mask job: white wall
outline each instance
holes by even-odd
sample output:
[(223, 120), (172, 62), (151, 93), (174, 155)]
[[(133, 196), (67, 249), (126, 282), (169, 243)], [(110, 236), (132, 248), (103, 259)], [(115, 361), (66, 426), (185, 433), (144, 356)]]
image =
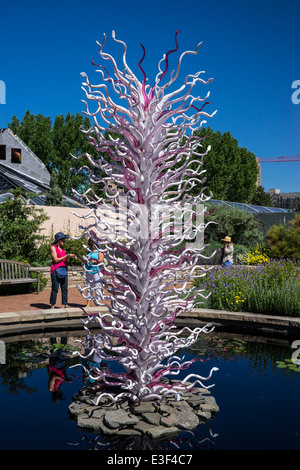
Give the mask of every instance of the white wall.
[(87, 215), (90, 211), (90, 209), (72, 208), (67, 207), (45, 206), (39, 206), (36, 208), (43, 209), (46, 214), (49, 218), (48, 220), (44, 221), (41, 225), (42, 230), (40, 235), (51, 236), (58, 232), (62, 232), (69, 235), (69, 236), (74, 237), (81, 235), (83, 231), (78, 227), (81, 225), (86, 227), (90, 224), (94, 223), (94, 217), (90, 216), (87, 220), (76, 216), (71, 212), (74, 212), (80, 216)]
[[(86, 228), (90, 225), (95, 224), (95, 219), (93, 210), (87, 209), (63, 207), (49, 206), (35, 206), (39, 209), (42, 209), (49, 218), (41, 224), (41, 235), (53, 237), (55, 233), (62, 232), (72, 237), (76, 237), (81, 236), (84, 230), (79, 227), (82, 226)], [(98, 220), (99, 224), (99, 218), (104, 222), (109, 222), (113, 225), (116, 224), (116, 215), (113, 211), (107, 210), (97, 208)], [(103, 234), (104, 225), (101, 222), (99, 229), (102, 231), (97, 234)], [(94, 231), (98, 232), (97, 227), (93, 227)], [(84, 216), (88, 216), (87, 218), (83, 218)]]

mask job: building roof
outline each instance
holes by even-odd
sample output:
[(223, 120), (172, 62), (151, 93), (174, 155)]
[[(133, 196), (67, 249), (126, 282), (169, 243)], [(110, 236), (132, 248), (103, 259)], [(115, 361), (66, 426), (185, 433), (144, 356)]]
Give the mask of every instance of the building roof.
[[(21, 187), (24, 191), (34, 193), (29, 202), (34, 205), (45, 205), (47, 192), (50, 188), (50, 175), (45, 165), (19, 137), (9, 128), (0, 128), (0, 144), (4, 151), (4, 158), (0, 160), (0, 204), (7, 197), (13, 197), (12, 190)], [(63, 194), (63, 201), (69, 207), (85, 207), (87, 206), (77, 199), (66, 194)], [(10, 155), (12, 151), (19, 150), (19, 161), (15, 163)]]
[(209, 199), (209, 203), (224, 205), (228, 207), (241, 209), (251, 213), (259, 213), (263, 212), (268, 213), (286, 213), (291, 211), (288, 209), (276, 207), (272, 207), (253, 205), (244, 203), (225, 201), (213, 199)]
[[(11, 190), (21, 187), (25, 191), (34, 193), (35, 195), (29, 199), (30, 204), (41, 206), (46, 206), (46, 193), (49, 189), (49, 185), (34, 180), (28, 176), (22, 174), (15, 169), (8, 167), (0, 162), (0, 203), (3, 202), (6, 197), (13, 197)], [(68, 207), (86, 207), (84, 204), (66, 194), (63, 194), (63, 200)]]

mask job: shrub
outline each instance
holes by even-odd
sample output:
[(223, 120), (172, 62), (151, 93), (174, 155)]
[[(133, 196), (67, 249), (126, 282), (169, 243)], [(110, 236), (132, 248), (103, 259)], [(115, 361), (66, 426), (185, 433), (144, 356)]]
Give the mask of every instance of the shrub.
[[(227, 235), (231, 237), (234, 244), (243, 245), (248, 247), (252, 247), (256, 246), (264, 241), (264, 235), (259, 229), (259, 223), (252, 214), (240, 209), (230, 208), (224, 205), (213, 207), (213, 203), (207, 203), (208, 207), (207, 212), (209, 213), (205, 215), (205, 223), (210, 222), (215, 222), (208, 225), (205, 231), (208, 240), (212, 241), (219, 242)], [(213, 209), (215, 210), (211, 213), (209, 212)]]
[(41, 223), (48, 218), (44, 211), (33, 206), (28, 205), (26, 198), (31, 196), (27, 194), (20, 188), (15, 189), (17, 190), (12, 190), (14, 198), (7, 198), (4, 202), (0, 204), (0, 258), (4, 259), (15, 260), (31, 263), (35, 260), (38, 245), (43, 237), (40, 235)]
[(78, 266), (82, 265), (82, 260), (79, 258), (81, 258), (87, 254), (87, 249), (83, 246), (88, 244), (86, 238), (74, 239), (69, 238), (65, 242), (65, 249), (66, 253), (72, 253), (76, 255), (76, 257), (74, 258), (70, 258), (68, 261), (68, 265), (71, 266)]
[(268, 246), (268, 251), (271, 257), (276, 258), (294, 258), (300, 261), (300, 216), (296, 215), (294, 220), (289, 222), (288, 226), (280, 225), (275, 225), (271, 227), (267, 233), (266, 237), (266, 241)]
[(36, 266), (36, 267), (40, 266), (42, 267), (46, 266), (50, 266), (51, 262), (51, 258), (50, 253), (51, 242), (49, 238), (45, 236), (42, 242), (38, 247), (35, 259), (32, 263), (32, 266)]

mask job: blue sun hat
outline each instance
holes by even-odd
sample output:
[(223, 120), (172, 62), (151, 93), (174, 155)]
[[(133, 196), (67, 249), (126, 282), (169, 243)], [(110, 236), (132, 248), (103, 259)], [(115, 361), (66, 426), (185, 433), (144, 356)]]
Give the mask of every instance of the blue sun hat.
[(61, 239), (69, 239), (69, 236), (63, 233), (63, 232), (59, 232), (55, 234), (55, 239), (52, 244), (54, 244)]

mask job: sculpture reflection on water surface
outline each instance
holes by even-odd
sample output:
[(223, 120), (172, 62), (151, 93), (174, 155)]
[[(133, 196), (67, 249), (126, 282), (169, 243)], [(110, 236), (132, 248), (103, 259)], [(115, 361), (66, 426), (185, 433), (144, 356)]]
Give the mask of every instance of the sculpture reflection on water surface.
[[(172, 395), (179, 401), (183, 391), (199, 386), (209, 388), (203, 382), (211, 378), (213, 367), (207, 377), (190, 374), (181, 381), (175, 377), (194, 362), (175, 355), (177, 351), (194, 343), (200, 333), (211, 332), (211, 324), (191, 330), (187, 325), (179, 331), (173, 325), (180, 313), (190, 311), (195, 305), (197, 293), (187, 286), (196, 275), (205, 275), (201, 262), (203, 249), (204, 225), (199, 222), (199, 207), (203, 215), (207, 198), (202, 190), (196, 197), (190, 197), (189, 192), (204, 173), (201, 169), (206, 152), (200, 153), (201, 138), (194, 133), (205, 122), (200, 119), (213, 116), (204, 111), (209, 93), (203, 98), (190, 95), (196, 85), (210, 83), (201, 77), (204, 72), (188, 75), (180, 88), (169, 91), (180, 74), (181, 62), (186, 54), (197, 54), (200, 43), (194, 51), (186, 51), (179, 58), (176, 70), (171, 73), (169, 80), (163, 84), (169, 71), (169, 55), (178, 51), (177, 30), (175, 37), (175, 48), (167, 52), (159, 64), (159, 71), (151, 88), (147, 83), (147, 78), (142, 65), (145, 57), (145, 48), (138, 66), (143, 78), (140, 82), (126, 63), (127, 45), (113, 36), (114, 41), (123, 45), (123, 72), (119, 69), (114, 58), (103, 51), (105, 36), (99, 50), (100, 58), (109, 63), (113, 73), (113, 77), (105, 66), (95, 64), (102, 79), (102, 84), (92, 85), (84, 72), (83, 88), (87, 98), (85, 114), (93, 119), (94, 125), (84, 132), (98, 153), (97, 159), (85, 153), (94, 171), (89, 168), (91, 183), (103, 183), (105, 198), (98, 198), (91, 188), (82, 196), (90, 207), (96, 222), (86, 229), (86, 233), (104, 253), (106, 262), (100, 266), (104, 275), (101, 289), (95, 287), (96, 305), (106, 305), (106, 312), (92, 314), (86, 311), (85, 326), (88, 330), (90, 323), (100, 325), (97, 333), (89, 332), (86, 359), (97, 357), (99, 362), (92, 362), (85, 372), (98, 385), (97, 404), (104, 395), (115, 401), (125, 396), (135, 402), (152, 400)], [(123, 367), (120, 373), (101, 368), (100, 360), (119, 362)], [(119, 392), (113, 394), (107, 391), (107, 384), (114, 385)], [(118, 218), (111, 219), (112, 208), (116, 211)], [(96, 111), (90, 110), (92, 103), (96, 103)], [(97, 177), (99, 170), (107, 176)], [(111, 91), (117, 96), (114, 102), (111, 96)]]

